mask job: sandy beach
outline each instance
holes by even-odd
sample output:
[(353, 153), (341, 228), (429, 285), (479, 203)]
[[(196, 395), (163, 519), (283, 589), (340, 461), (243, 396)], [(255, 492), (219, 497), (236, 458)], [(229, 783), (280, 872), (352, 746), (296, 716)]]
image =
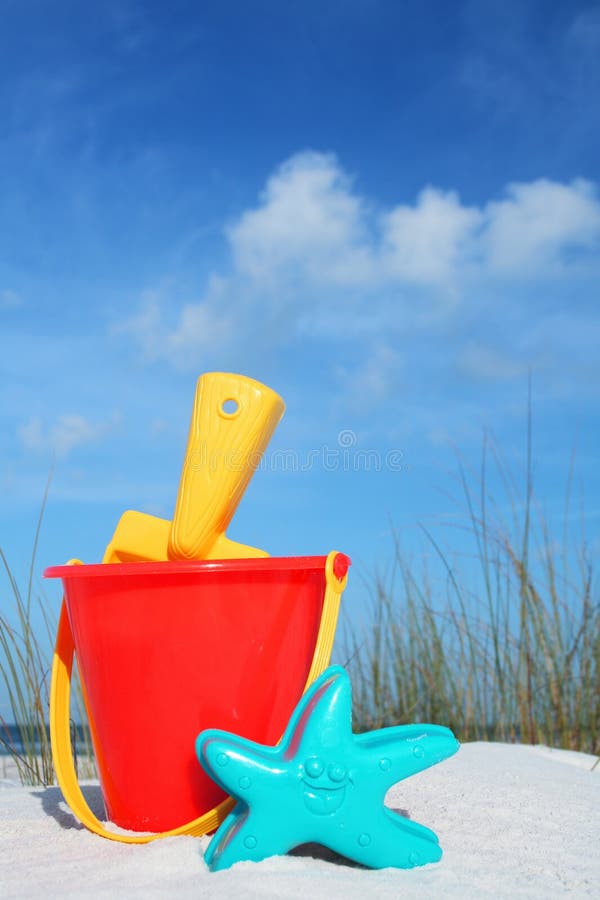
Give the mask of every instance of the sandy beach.
[[(241, 863), (222, 873), (210, 873), (201, 857), (210, 838), (174, 837), (143, 846), (128, 846), (104, 840), (84, 830), (67, 808), (58, 787), (24, 788), (9, 776), (0, 782), (0, 892), (4, 898), (157, 897), (321, 898), (328, 900), (369, 896), (385, 898), (492, 897), (600, 897), (600, 767), (593, 756), (543, 747), (474, 743), (463, 745), (458, 754), (442, 764), (394, 786), (386, 796), (387, 805), (436, 830), (445, 854), (439, 864), (409, 871), (390, 869), (375, 871), (360, 868), (315, 845), (306, 845), (288, 856), (271, 858), (259, 864)], [(102, 815), (102, 801), (99, 786), (91, 782), (83, 789), (97, 814)]]

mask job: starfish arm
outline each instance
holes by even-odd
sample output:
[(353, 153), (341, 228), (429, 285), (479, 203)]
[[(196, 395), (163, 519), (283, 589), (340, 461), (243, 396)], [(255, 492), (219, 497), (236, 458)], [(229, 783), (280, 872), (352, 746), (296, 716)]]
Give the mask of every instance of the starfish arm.
[(204, 854), (204, 859), (210, 871), (216, 871), (228, 867), (233, 863), (227, 861), (227, 848), (235, 838), (236, 833), (243, 825), (245, 819), (250, 811), (244, 803), (238, 803), (230, 814), (224, 820), (214, 834), (207, 849)]
[(282, 751), (280, 747), (267, 747), (216, 729), (203, 731), (198, 737), (196, 743), (196, 753), (203, 767), (214, 781), (227, 792), (244, 801), (248, 800), (248, 792), (256, 782), (261, 782), (261, 791), (265, 790), (265, 781), (276, 791), (276, 782), (285, 777), (286, 769), (281, 764)]
[(298, 834), (297, 823), (293, 820), (283, 818), (280, 809), (250, 808), (245, 803), (239, 803), (221, 825), (213, 837), (204, 855), (205, 861), (211, 871), (219, 871), (227, 868), (240, 861), (258, 862), (275, 855), (283, 855), (304, 841)]
[(228, 868), (235, 863), (241, 861), (259, 861), (269, 854), (260, 853), (255, 833), (256, 816), (252, 812), (245, 804), (239, 803), (224, 821), (215, 834), (204, 856), (205, 862), (211, 871), (219, 871)]
[(352, 700), (350, 680), (345, 670), (339, 666), (331, 666), (315, 681), (304, 695), (292, 716), (281, 742), (287, 760), (299, 755), (303, 757), (309, 756), (317, 750), (321, 753), (331, 753), (346, 752), (352, 745)]
[(457, 752), (460, 746), (450, 729), (442, 726), (425, 724), (396, 726), (356, 736), (354, 740), (357, 747), (361, 752), (363, 763), (373, 777), (377, 772), (379, 783), (385, 790), (394, 783), (439, 763)]
[(364, 818), (364, 822), (360, 827), (332, 830), (326, 834), (322, 842), (331, 849), (366, 866), (377, 869), (390, 867), (407, 868), (438, 862), (443, 854), (434, 832), (406, 819), (388, 808), (380, 808), (374, 816)]

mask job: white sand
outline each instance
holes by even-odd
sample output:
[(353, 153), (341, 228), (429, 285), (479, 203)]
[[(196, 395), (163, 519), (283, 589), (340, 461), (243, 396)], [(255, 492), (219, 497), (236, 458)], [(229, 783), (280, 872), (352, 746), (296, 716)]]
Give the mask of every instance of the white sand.
[[(408, 898), (553, 897), (565, 895), (600, 898), (600, 765), (592, 772), (595, 757), (540, 747), (476, 743), (464, 745), (454, 758), (391, 788), (386, 803), (437, 831), (445, 854), (440, 864), (410, 871), (389, 869), (373, 871), (357, 868), (317, 847), (303, 848), (300, 855), (272, 858), (259, 864), (241, 863), (222, 873), (209, 873), (201, 857), (209, 839), (173, 838), (142, 846), (128, 846), (100, 839), (82, 828), (67, 809), (58, 788), (26, 789), (7, 779), (0, 782), (0, 895), (4, 898), (102, 898), (129, 897), (292, 898)], [(84, 788), (97, 813), (102, 807), (97, 785)]]

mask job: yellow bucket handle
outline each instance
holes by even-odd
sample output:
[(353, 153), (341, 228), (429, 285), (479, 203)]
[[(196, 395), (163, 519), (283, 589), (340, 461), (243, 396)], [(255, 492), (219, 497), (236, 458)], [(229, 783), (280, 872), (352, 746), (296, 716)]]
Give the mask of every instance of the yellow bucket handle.
[[(81, 790), (76, 772), (71, 743), (70, 726), (70, 685), (75, 646), (64, 599), (60, 615), (53, 661), (50, 695), (50, 729), (53, 760), (57, 780), (67, 804), (81, 823), (94, 833), (111, 840), (131, 844), (143, 844), (160, 838), (181, 835), (201, 836), (217, 829), (236, 803), (229, 797), (204, 815), (177, 828), (160, 833), (135, 835), (119, 833), (107, 829), (96, 817), (90, 808)], [(329, 663), (338, 619), (340, 599), (347, 582), (347, 574), (340, 579), (335, 575), (334, 568), (337, 551), (331, 551), (327, 557), (325, 568), (326, 585), (321, 618), (314, 654), (304, 690), (322, 673)], [(71, 564), (82, 564), (77, 560), (72, 560)]]

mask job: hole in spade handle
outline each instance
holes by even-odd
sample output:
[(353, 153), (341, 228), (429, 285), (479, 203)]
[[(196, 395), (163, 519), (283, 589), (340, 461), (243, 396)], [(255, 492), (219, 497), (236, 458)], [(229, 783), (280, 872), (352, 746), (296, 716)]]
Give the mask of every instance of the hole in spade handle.
[(239, 413), (240, 409), (240, 405), (238, 401), (234, 398), (226, 398), (221, 404), (220, 411), (223, 416), (227, 418), (233, 418)]

